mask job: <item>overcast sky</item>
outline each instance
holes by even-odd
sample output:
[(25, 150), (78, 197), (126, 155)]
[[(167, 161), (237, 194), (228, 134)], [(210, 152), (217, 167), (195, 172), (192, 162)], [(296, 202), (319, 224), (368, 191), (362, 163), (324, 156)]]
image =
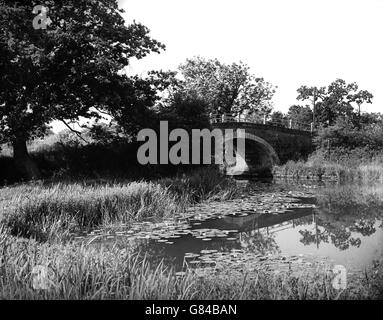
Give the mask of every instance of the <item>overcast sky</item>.
[(154, 54), (131, 64), (130, 71), (138, 73), (154, 69), (174, 69), (187, 58), (198, 55), (208, 58), (215, 58), (228, 63), (242, 61), (250, 66), (253, 73), (264, 78), (278, 87), (274, 100), (275, 109), (287, 111), (288, 107), (296, 102), (296, 89), (301, 85), (326, 85), (337, 78), (341, 78), (349, 82), (358, 82), (360, 89), (366, 89), (374, 94), (373, 105), (362, 106), (364, 111), (383, 112), (383, 94), (382, 90), (383, 78), (383, 0), (208, 0), (120, 0), (120, 6), (126, 10), (125, 17), (129, 23), (134, 19), (150, 28), (152, 37), (167, 45), (167, 50), (158, 55)]

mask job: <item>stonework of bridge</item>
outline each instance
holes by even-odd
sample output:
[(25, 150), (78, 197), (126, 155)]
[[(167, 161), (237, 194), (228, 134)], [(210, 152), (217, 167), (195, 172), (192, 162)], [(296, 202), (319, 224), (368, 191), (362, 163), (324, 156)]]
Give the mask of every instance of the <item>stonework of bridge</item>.
[[(312, 136), (312, 132), (308, 131), (288, 128), (283, 127), (272, 124), (266, 124), (233, 121), (215, 122), (211, 124), (213, 129), (219, 129), (223, 131), (227, 129), (234, 129), (234, 135), (231, 140), (234, 140), (234, 150), (237, 138), (236, 133), (236, 129), (245, 129), (245, 154), (240, 154), (236, 153), (236, 160), (232, 163), (225, 162), (223, 168), (228, 175), (253, 175), (258, 176), (271, 175), (272, 166), (285, 163), (289, 160), (296, 160), (305, 158), (313, 151)], [(229, 142), (225, 140), (225, 144)]]

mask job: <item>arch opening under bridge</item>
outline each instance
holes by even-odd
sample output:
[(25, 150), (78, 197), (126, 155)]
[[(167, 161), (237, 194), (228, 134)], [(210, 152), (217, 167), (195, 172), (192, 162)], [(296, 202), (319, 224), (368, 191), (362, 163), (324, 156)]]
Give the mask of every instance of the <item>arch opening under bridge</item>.
[[(237, 137), (235, 133), (232, 138), (225, 139), (225, 146), (229, 143), (233, 143), (235, 156), (231, 163), (227, 161), (231, 157), (227, 157), (225, 153), (225, 158), (224, 165), (226, 174), (231, 175), (244, 175), (248, 174), (257, 175), (255, 174), (264, 175), (270, 174), (273, 166), (280, 163), (279, 157), (273, 147), (265, 140), (253, 134), (246, 132), (244, 137)], [(243, 154), (241, 154), (241, 150), (237, 150), (238, 139), (244, 139), (245, 149)], [(226, 148), (225, 152), (227, 152)]]

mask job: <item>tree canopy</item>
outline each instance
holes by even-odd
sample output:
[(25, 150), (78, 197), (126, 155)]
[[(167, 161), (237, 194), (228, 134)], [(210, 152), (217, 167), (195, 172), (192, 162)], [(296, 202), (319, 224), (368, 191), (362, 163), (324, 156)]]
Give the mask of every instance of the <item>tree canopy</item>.
[(179, 69), (184, 79), (184, 90), (194, 92), (202, 99), (206, 100), (210, 111), (214, 113), (230, 113), (239, 114), (245, 111), (249, 114), (259, 113), (263, 115), (271, 113), (272, 105), (271, 100), (275, 91), (274, 87), (262, 78), (251, 74), (248, 66), (242, 62), (238, 63), (226, 64), (221, 62), (216, 59), (206, 59), (199, 57), (195, 57), (186, 61)]
[[(301, 86), (298, 90), (298, 95), (297, 99), (303, 101), (311, 101), (315, 105), (314, 116), (316, 124), (325, 125), (333, 125), (339, 117), (346, 117), (352, 119), (357, 123), (360, 116), (360, 106), (364, 103), (372, 103), (373, 94), (365, 90), (359, 90), (357, 83), (348, 83), (341, 79), (337, 79), (327, 87), (315, 87)], [(358, 107), (358, 112), (356, 115), (354, 108), (355, 103)]]
[(287, 115), (289, 119), (294, 119), (295, 122), (299, 124), (307, 125), (312, 123), (313, 121), (313, 113), (310, 107), (309, 106), (293, 105), (289, 108)]
[(130, 25), (126, 25), (116, 0), (44, 0), (44, 6), (48, 8), (49, 24), (45, 30), (33, 28), (32, 22), (36, 15), (32, 13), (34, 6), (40, 4), (35, 0), (12, 1), (0, 0), (0, 18), (1, 24), (0, 39), (0, 137), (2, 142), (12, 142), (14, 151), (14, 156), (18, 168), (28, 178), (38, 177), (38, 170), (31, 161), (26, 151), (26, 141), (44, 133), (48, 128), (48, 124), (54, 120), (60, 120), (67, 125), (71, 121), (75, 121), (82, 117), (89, 118), (100, 117), (100, 112), (107, 112), (118, 118), (135, 111), (131, 108), (143, 110), (147, 105), (153, 104), (155, 90), (152, 83), (137, 77), (129, 77), (122, 71), (129, 63), (130, 58), (142, 58), (151, 52), (159, 52), (165, 47), (149, 36), (149, 31), (144, 25), (134, 22)]

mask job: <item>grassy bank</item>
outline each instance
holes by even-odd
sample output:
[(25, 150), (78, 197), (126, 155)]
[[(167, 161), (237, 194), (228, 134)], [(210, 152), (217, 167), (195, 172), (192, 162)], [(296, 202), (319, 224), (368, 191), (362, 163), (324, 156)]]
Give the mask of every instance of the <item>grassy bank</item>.
[(0, 218), (1, 224), (7, 227), (13, 235), (36, 239), (40, 241), (62, 240), (69, 239), (71, 234), (97, 227), (116, 224), (128, 224), (132, 222), (153, 219), (161, 219), (165, 217), (171, 217), (182, 212), (190, 204), (208, 199), (215, 196), (225, 199), (234, 196), (236, 192), (235, 184), (223, 176), (214, 168), (206, 168), (197, 171), (190, 175), (169, 179), (163, 179), (152, 182), (92, 182), (87, 181), (79, 182), (27, 184), (0, 189)]
[[(297, 276), (288, 272), (277, 274), (260, 271), (250, 275), (245, 272), (235, 277), (227, 277), (219, 273), (213, 276), (198, 277), (191, 269), (181, 276), (161, 264), (151, 267), (148, 262), (132, 255), (129, 250), (113, 249), (105, 250), (68, 244), (55, 244), (39, 243), (33, 240), (16, 238), (3, 231), (0, 234), (0, 251), (3, 257), (0, 261), (0, 299), (229, 299), (233, 300), (240, 299), (365, 299), (382, 298), (382, 272), (377, 269), (365, 274), (364, 278), (351, 282), (345, 291), (337, 291), (332, 286), (333, 274), (320, 269), (313, 274), (302, 273)], [(46, 268), (47, 274), (39, 277), (39, 268)]]
[(274, 177), (281, 178), (306, 179), (318, 181), (328, 180), (350, 182), (383, 182), (383, 155), (370, 155), (363, 153), (359, 150), (348, 151), (336, 150), (330, 157), (322, 151), (319, 151), (310, 156), (307, 161), (290, 161), (283, 165), (274, 167), (273, 171)]
[(231, 270), (219, 270), (213, 275), (198, 275), (191, 268), (181, 275), (162, 264), (151, 265), (140, 255), (133, 255), (133, 248), (104, 248), (82, 245), (71, 241), (72, 234), (82, 230), (127, 225), (135, 221), (157, 220), (182, 214), (184, 208), (194, 203), (216, 198), (229, 199), (237, 196), (237, 187), (234, 182), (222, 176), (214, 168), (206, 168), (187, 175), (148, 182), (134, 182), (91, 180), (76, 182), (51, 182), (17, 185), (0, 189), (0, 257), (0, 299), (232, 299), (363, 299), (382, 298), (383, 276), (381, 265), (367, 272), (363, 278), (350, 279), (348, 287), (345, 291), (336, 291), (332, 286), (333, 274), (319, 266), (316, 271), (303, 271), (298, 274), (285, 271), (278, 273), (260, 270), (232, 274)]
[(383, 164), (377, 163), (371, 163), (362, 165), (355, 167), (350, 167), (337, 163), (325, 162), (319, 165), (309, 162), (298, 161), (298, 162), (290, 161), (284, 165), (275, 167), (273, 170), (274, 177), (279, 178), (306, 179), (308, 180), (323, 181), (329, 180), (334, 181), (355, 182), (360, 181), (365, 183), (372, 182), (383, 182)]

